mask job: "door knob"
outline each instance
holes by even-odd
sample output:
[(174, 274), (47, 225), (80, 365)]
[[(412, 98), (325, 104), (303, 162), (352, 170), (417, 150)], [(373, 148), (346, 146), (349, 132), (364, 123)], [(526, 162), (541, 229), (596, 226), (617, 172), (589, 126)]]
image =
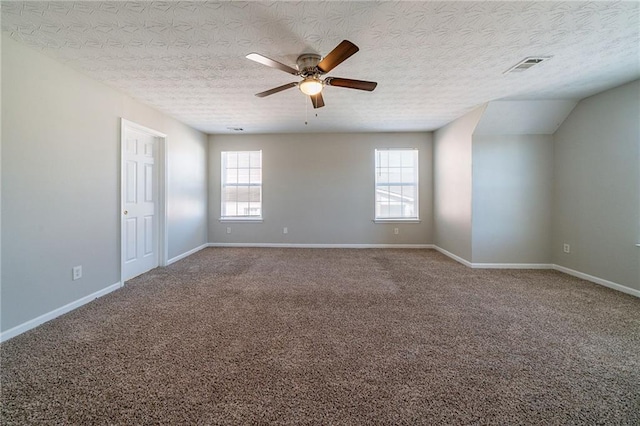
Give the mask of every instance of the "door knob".
[(127, 215), (128, 213), (128, 212), (126, 209), (123, 213), (125, 214), (123, 215)]

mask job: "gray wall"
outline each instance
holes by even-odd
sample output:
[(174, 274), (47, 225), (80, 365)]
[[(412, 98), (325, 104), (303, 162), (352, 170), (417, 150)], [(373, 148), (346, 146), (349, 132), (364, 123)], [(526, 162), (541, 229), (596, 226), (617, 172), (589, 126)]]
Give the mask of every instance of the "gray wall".
[[(367, 133), (361, 134), (280, 134), (258, 135), (210, 135), (210, 200), (209, 241), (215, 243), (353, 244), (432, 244), (433, 196), (431, 133)], [(419, 148), (420, 223), (373, 224), (374, 212), (374, 149), (388, 147)], [(220, 152), (227, 150), (263, 150), (263, 223), (220, 223)], [(227, 226), (232, 228), (232, 234), (225, 233)], [(283, 234), (283, 227), (288, 227), (289, 234)], [(399, 235), (392, 233), (395, 227), (399, 228)]]
[[(640, 291), (640, 248), (634, 246), (640, 240), (640, 80), (622, 86), (582, 100), (554, 135), (555, 149), (553, 212), (553, 241), (551, 250), (554, 263), (575, 270), (635, 289)], [(571, 245), (571, 254), (563, 253), (562, 246), (565, 242)]]
[(168, 259), (170, 260), (204, 244), (208, 243), (208, 206), (207, 202), (208, 192), (208, 136), (177, 121), (165, 118), (159, 125), (167, 135), (168, 161), (168, 218)]
[(473, 135), (473, 221), (472, 242), (474, 263), (504, 263), (551, 264), (549, 248), (551, 243), (551, 212), (553, 160), (553, 140), (551, 135)]
[(434, 133), (434, 236), (435, 244), (445, 250), (468, 261), (472, 260), (472, 134), (484, 110), (483, 106), (454, 121)]
[(542, 134), (551, 135), (555, 132), (577, 104), (574, 100), (558, 100), (508, 100), (492, 101), (488, 103), (479, 122), (474, 131), (474, 136), (481, 135), (538, 135)]
[[(116, 283), (120, 280), (120, 213), (119, 207), (120, 145), (120, 116), (167, 134), (169, 147), (169, 256), (206, 244), (206, 160), (207, 136), (130, 99), (124, 95), (88, 78), (41, 54), (4, 37), (2, 43), (2, 245), (1, 331), (7, 330)], [(83, 279), (71, 281), (71, 267), (82, 264)]]

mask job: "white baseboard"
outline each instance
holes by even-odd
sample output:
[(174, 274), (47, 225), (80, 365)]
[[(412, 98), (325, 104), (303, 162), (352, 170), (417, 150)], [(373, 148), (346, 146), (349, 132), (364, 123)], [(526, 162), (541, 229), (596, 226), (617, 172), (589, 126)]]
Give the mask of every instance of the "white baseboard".
[(550, 264), (540, 264), (518, 263), (472, 263), (471, 267), (475, 269), (552, 269), (554, 265)]
[(541, 264), (519, 263), (473, 263), (442, 248), (437, 246), (433, 246), (434, 249), (460, 263), (468, 267), (476, 269), (552, 269), (553, 265), (551, 264)]
[(121, 283), (119, 282), (103, 289), (53, 310), (10, 329), (0, 333), (0, 342), (3, 342), (38, 326), (57, 317), (69, 312), (98, 298), (116, 290), (122, 287)]
[(435, 247), (431, 244), (315, 244), (293, 243), (209, 243), (208, 247), (247, 247), (270, 248), (354, 248), (358, 249), (379, 248), (397, 248), (420, 249), (432, 249)]
[(640, 298), (640, 291), (629, 287), (624, 286), (620, 284), (587, 274), (558, 265), (552, 265), (552, 269), (595, 283), (600, 285), (632, 295)]
[(509, 263), (472, 263), (446, 250), (434, 245), (434, 249), (464, 265), (471, 268), (500, 269), (552, 269), (558, 271), (616, 290), (638, 297), (640, 297), (640, 291), (620, 284), (597, 277), (561, 266), (554, 264), (531, 264)]
[(435, 246), (432, 247), (439, 252), (462, 264), (468, 267), (472, 267), (472, 263), (463, 258), (452, 253), (438, 246), (433, 245)]
[(171, 264), (183, 259), (205, 248), (209, 247), (209, 244), (206, 243), (202, 245), (180, 255), (174, 257), (168, 260), (166, 266), (171, 265)]

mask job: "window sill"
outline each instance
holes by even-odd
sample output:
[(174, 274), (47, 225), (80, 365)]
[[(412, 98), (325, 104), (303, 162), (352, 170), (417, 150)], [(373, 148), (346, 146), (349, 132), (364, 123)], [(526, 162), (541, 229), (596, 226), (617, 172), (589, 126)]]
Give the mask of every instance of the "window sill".
[(223, 217), (219, 218), (219, 223), (261, 223), (263, 222), (263, 218), (261, 217)]
[(374, 219), (373, 222), (376, 223), (421, 223), (421, 220), (417, 219), (409, 219), (394, 218), (390, 219)]

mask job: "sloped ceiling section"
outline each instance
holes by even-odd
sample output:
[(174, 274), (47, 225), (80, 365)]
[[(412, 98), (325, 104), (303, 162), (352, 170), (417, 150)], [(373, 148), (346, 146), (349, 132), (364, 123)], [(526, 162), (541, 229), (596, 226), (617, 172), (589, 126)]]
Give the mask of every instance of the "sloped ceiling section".
[[(640, 77), (639, 2), (346, 2), (125, 2), (92, 1), (82, 2), (1, 2), (3, 35), (28, 45), (80, 71), (207, 133), (227, 133), (239, 126), (247, 132), (400, 131), (434, 130), (487, 102), (500, 99), (579, 99)], [(329, 74), (338, 77), (377, 81), (379, 86), (371, 93), (334, 87), (324, 88), (325, 107), (314, 111), (308, 99), (295, 88), (260, 99), (253, 94), (296, 81), (293, 76), (247, 60), (245, 55), (254, 51), (292, 66), (300, 53), (311, 52), (325, 55), (345, 38), (359, 46), (361, 50)], [(502, 74), (527, 56), (549, 56), (553, 58), (522, 73)]]
[(506, 135), (553, 134), (576, 106), (577, 101), (557, 100), (534, 100), (530, 101), (497, 101), (489, 103), (473, 133), (475, 135)]

